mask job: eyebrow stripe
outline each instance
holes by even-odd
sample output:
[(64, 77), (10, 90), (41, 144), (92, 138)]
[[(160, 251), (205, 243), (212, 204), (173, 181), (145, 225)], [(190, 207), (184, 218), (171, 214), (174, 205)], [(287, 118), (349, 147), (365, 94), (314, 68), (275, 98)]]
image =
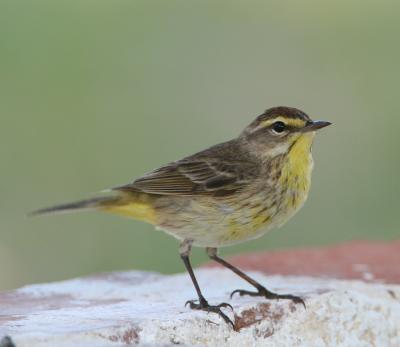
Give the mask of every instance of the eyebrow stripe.
[(305, 121), (301, 119), (289, 118), (281, 116), (279, 116), (274, 118), (266, 120), (260, 123), (258, 127), (257, 125), (257, 129), (264, 128), (274, 123), (274, 122), (281, 121), (287, 125), (293, 127), (299, 128), (303, 127), (306, 123)]

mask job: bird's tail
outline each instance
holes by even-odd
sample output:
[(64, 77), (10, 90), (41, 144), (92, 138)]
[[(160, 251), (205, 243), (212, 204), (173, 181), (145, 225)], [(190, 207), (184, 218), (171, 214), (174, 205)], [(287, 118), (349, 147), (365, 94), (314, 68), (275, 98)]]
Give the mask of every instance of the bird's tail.
[(140, 220), (153, 224), (157, 224), (157, 212), (154, 206), (155, 197), (144, 193), (132, 193), (126, 194), (120, 194), (115, 196), (103, 197), (98, 197), (65, 204), (58, 205), (37, 210), (30, 213), (31, 216), (58, 213), (65, 213), (92, 210), (98, 210)]
[(105, 208), (108, 206), (113, 206), (119, 203), (120, 197), (114, 197), (99, 197), (88, 199), (82, 200), (75, 202), (64, 204), (57, 205), (46, 208), (41, 209), (31, 212), (29, 215), (33, 216), (40, 215), (56, 213), (65, 213), (82, 211), (91, 210), (95, 210), (101, 208)]

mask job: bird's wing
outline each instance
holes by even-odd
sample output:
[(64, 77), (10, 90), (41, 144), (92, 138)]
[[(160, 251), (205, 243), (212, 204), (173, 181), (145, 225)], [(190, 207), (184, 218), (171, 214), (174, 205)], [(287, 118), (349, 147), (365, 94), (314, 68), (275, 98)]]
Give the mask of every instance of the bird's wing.
[(175, 195), (188, 196), (201, 194), (224, 195), (228, 195), (242, 188), (249, 183), (256, 173), (257, 166), (248, 161), (201, 158), (187, 158), (164, 166), (149, 173), (129, 184), (114, 188), (114, 190), (129, 192), (130, 191), (138, 191), (152, 194), (167, 195)]

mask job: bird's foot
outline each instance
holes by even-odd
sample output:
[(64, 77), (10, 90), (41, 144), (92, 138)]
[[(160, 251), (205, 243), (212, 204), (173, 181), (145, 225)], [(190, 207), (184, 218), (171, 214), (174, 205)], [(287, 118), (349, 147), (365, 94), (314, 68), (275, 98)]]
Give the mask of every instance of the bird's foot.
[(226, 303), (222, 303), (218, 305), (209, 305), (209, 303), (204, 299), (200, 299), (200, 300), (197, 304), (194, 299), (186, 302), (185, 306), (189, 305), (190, 308), (194, 310), (202, 310), (208, 312), (212, 312), (218, 314), (227, 324), (231, 325), (234, 330), (236, 330), (235, 325), (232, 321), (226, 314), (222, 312), (221, 308), (230, 308), (233, 312), (233, 308), (230, 304)]
[(286, 294), (281, 295), (279, 294), (274, 293), (268, 290), (265, 287), (261, 286), (257, 288), (257, 291), (251, 291), (243, 290), (239, 289), (232, 292), (230, 297), (232, 298), (234, 294), (238, 294), (241, 296), (247, 295), (252, 296), (262, 296), (268, 299), (277, 300), (282, 299), (287, 300), (291, 300), (293, 303), (298, 304), (302, 304), (306, 309), (306, 306), (304, 300), (300, 297), (294, 295)]

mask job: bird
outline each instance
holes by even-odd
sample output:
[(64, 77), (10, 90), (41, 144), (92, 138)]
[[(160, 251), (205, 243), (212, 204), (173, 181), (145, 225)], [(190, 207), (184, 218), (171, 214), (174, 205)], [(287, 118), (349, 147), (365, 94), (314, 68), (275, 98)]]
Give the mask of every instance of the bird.
[(179, 254), (194, 286), (198, 300), (189, 300), (186, 304), (192, 309), (216, 313), (235, 330), (235, 325), (222, 309), (227, 308), (233, 309), (229, 303), (210, 304), (201, 291), (190, 261), (192, 246), (205, 248), (209, 258), (232, 271), (254, 287), (254, 291), (238, 289), (232, 292), (231, 297), (235, 294), (265, 297), (267, 299), (286, 299), (298, 304), (305, 304), (303, 298), (289, 294), (279, 294), (272, 292), (239, 269), (229, 263), (218, 255), (219, 248), (233, 245), (261, 237), (269, 230), (280, 227), (292, 217), (305, 203), (310, 189), (313, 160), (311, 151), (314, 138), (317, 131), (331, 124), (327, 121), (314, 121), (304, 112), (294, 107), (278, 106), (266, 110), (252, 122), (237, 136), (231, 140), (213, 146), (194, 154), (162, 166), (126, 184), (109, 189), (113, 194), (55, 206), (34, 211), (32, 215), (85, 210), (97, 210), (132, 218), (152, 224), (157, 228), (171, 235), (180, 241)]

